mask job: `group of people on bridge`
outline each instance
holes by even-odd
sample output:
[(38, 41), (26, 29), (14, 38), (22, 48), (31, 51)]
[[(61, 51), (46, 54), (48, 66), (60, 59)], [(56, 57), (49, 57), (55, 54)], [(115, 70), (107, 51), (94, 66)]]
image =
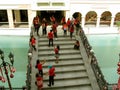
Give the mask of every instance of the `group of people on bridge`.
[[(39, 31), (41, 26), (42, 28), (42, 36), (48, 36), (45, 38), (48, 38), (48, 46), (51, 47), (49, 46), (54, 46), (54, 50), (56, 61), (54, 62), (58, 63), (59, 58), (59, 54), (60, 46), (58, 45), (54, 45), (53, 40), (54, 42), (54, 37), (57, 41), (58, 36), (57, 33), (58, 29), (57, 31), (58, 24), (55, 17), (53, 16), (50, 17), (51, 25), (51, 29), (49, 32), (47, 29), (48, 23), (46, 19), (47, 18), (43, 18), (41, 22), (40, 21), (40, 17), (36, 16), (37, 17), (34, 17), (33, 21), (34, 31), (31, 36), (30, 41), (30, 45), (33, 49), (35, 51), (37, 50), (35, 44), (36, 46), (36, 41), (35, 34), (36, 32), (37, 36), (40, 36)], [(70, 21), (70, 18), (68, 18), (67, 22), (66, 19), (63, 15), (63, 19), (62, 17), (61, 22), (62, 28), (61, 28), (63, 31), (63, 36), (65, 37), (67, 36), (67, 32), (71, 33), (70, 34), (70, 38), (72, 41), (74, 31), (76, 31), (75, 35), (78, 35), (79, 33), (80, 28), (81, 30), (80, 22), (78, 18), (72, 19)], [(43, 60), (43, 62), (38, 59), (36, 62), (36, 64), (35, 68), (38, 69), (38, 73), (36, 73), (36, 80), (35, 84), (37, 85), (38, 89), (38, 90), (42, 90), (43, 86), (43, 75), (44, 75), (42, 66), (45, 62), (45, 60)], [(49, 76), (49, 82), (48, 86), (54, 85), (54, 83), (55, 69), (56, 68), (51, 65), (47, 66), (49, 67), (49, 71), (47, 73)], [(73, 48), (75, 49), (79, 49), (79, 47), (80, 45), (78, 40), (77, 39)]]

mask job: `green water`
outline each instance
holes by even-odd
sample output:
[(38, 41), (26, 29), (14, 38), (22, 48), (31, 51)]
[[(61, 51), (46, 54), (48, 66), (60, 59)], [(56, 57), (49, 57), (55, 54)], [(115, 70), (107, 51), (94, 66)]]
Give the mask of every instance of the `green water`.
[(117, 64), (119, 60), (120, 46), (120, 35), (118, 34), (112, 34), (110, 35), (87, 35), (89, 41), (93, 49), (98, 60), (99, 66), (100, 66), (105, 78), (106, 79), (108, 83), (112, 84), (113, 83), (117, 83), (118, 79), (117, 68), (118, 68)]
[[(8, 56), (9, 52), (12, 52), (14, 55), (14, 67), (16, 68), (16, 72), (14, 74), (14, 78), (10, 79), (12, 86), (13, 87), (21, 87), (26, 85), (25, 82), (26, 78), (26, 74), (27, 66), (26, 68), (27, 64), (27, 54), (29, 46), (28, 44), (29, 40), (29, 37), (27, 36), (0, 36), (0, 50), (1, 48), (4, 52), (5, 57), (5, 61), (9, 62), (9, 60)], [(8, 85), (7, 81), (4, 83), (3, 84), (0, 80), (0, 86), (3, 86), (8, 87)], [(0, 62), (1, 64), (1, 60), (0, 58)]]

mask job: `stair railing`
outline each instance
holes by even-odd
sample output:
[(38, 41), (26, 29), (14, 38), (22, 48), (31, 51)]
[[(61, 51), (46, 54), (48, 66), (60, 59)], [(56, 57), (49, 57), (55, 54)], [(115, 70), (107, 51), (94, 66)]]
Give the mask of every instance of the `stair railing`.
[[(32, 56), (32, 52), (33, 50), (30, 44), (29, 42), (29, 44), (28, 57), (28, 63), (27, 67), (26, 80), (26, 84), (27, 90), (30, 90), (31, 88), (31, 76), (32, 68), (31, 64)], [(34, 36), (33, 27), (31, 27), (30, 38), (33, 34)]]
[(81, 29), (79, 34), (81, 39), (86, 51), (88, 58), (92, 59), (91, 60), (91, 66), (93, 70), (97, 80), (98, 84), (100, 88), (100, 90), (108, 90), (108, 85), (105, 79), (104, 80), (104, 75), (103, 75), (101, 70), (98, 64), (97, 59), (95, 56), (91, 46), (89, 43), (89, 42), (83, 30)]

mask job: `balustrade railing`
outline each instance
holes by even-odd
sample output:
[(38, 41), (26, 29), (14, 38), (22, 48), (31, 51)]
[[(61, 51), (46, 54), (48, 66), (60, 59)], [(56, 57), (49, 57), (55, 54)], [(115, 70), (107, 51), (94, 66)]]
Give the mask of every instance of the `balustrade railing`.
[(79, 34), (81, 38), (83, 44), (85, 48), (86, 52), (88, 56), (89, 59), (90, 57), (91, 62), (91, 66), (93, 70), (97, 80), (98, 84), (100, 88), (100, 90), (108, 90), (108, 84), (104, 78), (104, 76), (98, 64), (96, 56), (95, 56), (91, 46), (89, 43), (89, 42), (83, 30), (82, 31), (81, 29)]

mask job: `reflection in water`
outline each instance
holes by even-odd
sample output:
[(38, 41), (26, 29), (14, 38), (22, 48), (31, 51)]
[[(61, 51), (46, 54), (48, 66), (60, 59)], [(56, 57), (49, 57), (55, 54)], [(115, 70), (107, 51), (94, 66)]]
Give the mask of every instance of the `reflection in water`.
[[(25, 86), (26, 75), (26, 71), (27, 67), (26, 69), (27, 63), (27, 53), (29, 46), (28, 41), (29, 43), (29, 37), (27, 36), (8, 36), (10, 37), (6, 36), (0, 36), (1, 40), (0, 38), (0, 50), (1, 48), (4, 52), (5, 56), (5, 61), (6, 61), (10, 62), (9, 61), (8, 55), (10, 51), (11, 52), (14, 54), (14, 66), (16, 69), (16, 71), (14, 75), (14, 78), (10, 79), (11, 81), (12, 87), (20, 87)], [(6, 83), (1, 83), (0, 81), (0, 85), (3, 86), (8, 87), (7, 81)], [(0, 62), (1, 64), (1, 59)]]

